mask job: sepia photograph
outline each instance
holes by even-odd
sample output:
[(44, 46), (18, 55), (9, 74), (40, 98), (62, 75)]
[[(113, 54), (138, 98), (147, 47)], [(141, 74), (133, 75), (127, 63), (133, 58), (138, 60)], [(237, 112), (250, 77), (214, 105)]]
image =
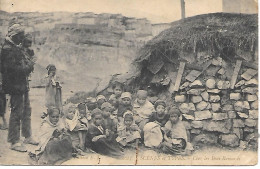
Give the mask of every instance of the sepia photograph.
[(28, 166), (47, 166), (60, 165), (64, 166), (97, 165), (147, 165), (164, 166), (168, 165), (189, 166), (197, 165), (252, 166), (258, 164), (258, 6), (258, 0), (72, 0), (0, 0), (0, 166)]

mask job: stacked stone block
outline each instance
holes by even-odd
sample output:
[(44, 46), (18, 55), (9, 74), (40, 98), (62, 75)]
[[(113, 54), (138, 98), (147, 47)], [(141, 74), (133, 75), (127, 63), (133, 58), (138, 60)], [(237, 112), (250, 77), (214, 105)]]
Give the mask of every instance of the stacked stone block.
[(205, 78), (198, 77), (196, 81), (190, 82), (183, 77), (179, 92), (174, 93), (174, 102), (179, 108), (182, 114), (182, 119), (184, 122), (188, 132), (191, 137), (191, 141), (205, 142), (211, 144), (219, 144), (223, 146), (236, 147), (249, 144), (253, 140), (257, 140), (258, 126), (257, 127), (258, 115), (258, 87), (257, 70), (251, 69), (253, 68), (242, 67), (237, 78), (237, 82), (235, 85), (234, 89), (229, 88), (231, 87), (230, 80), (227, 80), (225, 67), (218, 65), (218, 61), (212, 63), (215, 67), (219, 66), (219, 70), (215, 71), (216, 76), (209, 76), (201, 75)]

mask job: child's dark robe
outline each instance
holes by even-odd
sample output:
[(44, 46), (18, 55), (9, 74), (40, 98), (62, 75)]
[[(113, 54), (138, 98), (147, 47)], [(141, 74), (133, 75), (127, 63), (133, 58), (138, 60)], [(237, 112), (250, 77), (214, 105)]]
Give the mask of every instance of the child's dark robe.
[(161, 128), (162, 126), (163, 128), (168, 121), (170, 117), (169, 114), (164, 114), (164, 115), (160, 117), (157, 112), (153, 112), (149, 118), (149, 122), (158, 122), (156, 123), (160, 124)]
[(90, 148), (94, 151), (100, 154), (101, 154), (113, 157), (118, 157), (123, 155), (123, 153), (119, 146), (119, 144), (113, 139), (111, 140), (107, 138), (101, 138), (96, 141), (92, 140), (96, 137), (101, 135), (105, 135), (106, 128), (102, 124), (102, 129), (98, 128), (96, 125), (92, 124), (91, 124), (89, 128), (87, 137), (89, 140), (90, 144)]

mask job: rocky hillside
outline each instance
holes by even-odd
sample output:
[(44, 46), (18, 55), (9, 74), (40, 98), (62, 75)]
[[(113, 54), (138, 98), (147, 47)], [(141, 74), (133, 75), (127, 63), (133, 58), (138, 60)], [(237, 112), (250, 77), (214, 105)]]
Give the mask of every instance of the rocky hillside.
[(13, 18), (25, 26), (27, 32), (33, 33), (33, 46), (37, 59), (37, 64), (31, 78), (31, 86), (41, 86), (41, 80), (46, 72), (45, 67), (50, 63), (54, 63), (58, 69), (58, 74), (65, 85), (72, 91), (87, 91), (93, 89), (101, 79), (107, 78), (111, 75), (117, 73), (123, 73), (127, 71), (131, 62), (135, 57), (136, 51), (148, 41), (163, 30), (170, 27), (170, 24), (160, 24), (152, 25), (150, 21), (144, 18), (140, 19), (136, 18), (130, 18), (117, 14), (72, 13), (61, 12), (49, 13), (7, 13), (0, 10), (0, 41), (2, 43), (7, 32), (8, 26)]

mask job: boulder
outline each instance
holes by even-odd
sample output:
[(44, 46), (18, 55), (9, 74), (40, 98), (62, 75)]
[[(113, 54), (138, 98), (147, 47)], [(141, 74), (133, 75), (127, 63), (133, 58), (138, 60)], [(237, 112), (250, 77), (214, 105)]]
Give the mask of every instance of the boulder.
[(192, 114), (196, 109), (195, 110), (195, 105), (192, 103), (183, 103), (179, 106), (179, 110), (184, 114)]
[(203, 122), (201, 121), (192, 121), (191, 123), (191, 127), (194, 128), (199, 129), (197, 128), (202, 128), (203, 126)]
[(236, 135), (239, 139), (243, 139), (243, 129), (241, 128), (234, 128), (233, 126), (232, 131), (232, 133)]
[(240, 143), (239, 144), (239, 139), (236, 134), (225, 134), (223, 135), (224, 134), (220, 135), (219, 139), (220, 137), (220, 139), (219, 143), (224, 146), (233, 147), (238, 147)]
[(258, 100), (255, 101), (251, 103), (251, 109), (256, 110), (258, 109)]
[(237, 112), (238, 116), (243, 119), (248, 118), (248, 114), (243, 112)]
[(211, 109), (211, 105), (210, 102), (206, 108), (206, 110), (210, 110)]
[(246, 126), (243, 130), (245, 132), (250, 133), (254, 133), (255, 131), (256, 130), (252, 127), (250, 127)]
[(182, 114), (183, 117), (187, 120), (194, 120), (194, 116), (192, 115), (186, 114)]
[(257, 95), (255, 95), (247, 94), (246, 97), (246, 99), (248, 102), (252, 102), (257, 100), (257, 98), (258, 100)]
[(258, 119), (258, 110), (249, 110), (249, 118), (252, 119)]
[(208, 79), (206, 82), (206, 87), (209, 89), (214, 89), (216, 85), (216, 81), (213, 79)]
[(245, 84), (245, 80), (243, 80), (239, 81), (236, 85), (235, 83), (235, 88), (241, 87), (241, 86)]
[(215, 112), (219, 111), (221, 107), (220, 103), (211, 103), (211, 108), (213, 112)]
[(233, 119), (233, 127), (238, 128), (245, 127), (245, 125), (243, 121), (244, 120), (238, 119)]
[(202, 101), (200, 102), (196, 105), (196, 109), (200, 111), (205, 110), (208, 106), (209, 103), (205, 102), (206, 101)]
[(230, 100), (240, 100), (241, 98), (241, 94), (239, 93), (230, 93)]
[(252, 77), (256, 75), (258, 71), (254, 69), (247, 69), (241, 76), (242, 78), (246, 80), (250, 80)]
[(247, 86), (252, 86), (250, 87), (255, 86), (259, 85), (258, 84), (258, 81), (254, 78), (255, 79), (252, 79), (248, 81), (245, 82), (246, 87)]
[(243, 111), (245, 109), (250, 109), (249, 103), (246, 101), (237, 101), (236, 103), (235, 101), (234, 108), (236, 111)]
[(218, 89), (225, 90), (230, 88), (230, 82), (228, 81), (219, 81), (217, 84)]
[(182, 103), (186, 101), (186, 96), (184, 95), (176, 95), (175, 98), (175, 102), (180, 103)]
[(245, 121), (245, 125), (249, 127), (253, 127), (257, 126), (257, 120), (250, 119), (246, 119)]
[(208, 89), (207, 92), (209, 93), (216, 94), (220, 93), (220, 90), (218, 89)]
[(189, 89), (191, 90), (187, 91), (187, 94), (192, 95), (200, 95), (201, 91), (200, 89)]
[(213, 145), (217, 144), (218, 136), (214, 135), (216, 134), (207, 133), (205, 134), (200, 134), (194, 137), (192, 143), (195, 145), (199, 144), (206, 145)]
[(218, 95), (210, 95), (209, 100), (209, 102), (211, 102), (215, 103), (220, 101), (220, 96)]
[(258, 92), (258, 88), (254, 87), (246, 87), (248, 88), (244, 88), (242, 91), (243, 93), (256, 94)]
[(237, 117), (237, 115), (235, 111), (228, 111), (228, 117), (231, 119), (233, 119)]
[(201, 133), (201, 130), (199, 129), (194, 129), (194, 128), (190, 130), (191, 135), (192, 134), (196, 134), (197, 135)]
[(216, 121), (228, 119), (228, 117), (227, 113), (213, 113), (212, 117), (213, 118), (211, 119)]
[(222, 110), (226, 112), (234, 110), (233, 109), (233, 105), (229, 104), (225, 104), (225, 106), (224, 104)]
[(191, 101), (194, 103), (198, 103), (202, 101), (202, 97), (200, 96), (192, 96)]
[(230, 133), (232, 125), (231, 121), (229, 118), (228, 120), (218, 121), (203, 121), (203, 130), (208, 131), (215, 132), (226, 133)]
[(201, 81), (200, 80), (196, 80), (189, 85), (191, 88), (199, 88), (203, 87), (203, 85)]
[(195, 120), (203, 120), (212, 118), (212, 114), (209, 110), (205, 110), (203, 111), (196, 111), (194, 112), (195, 118)]
[(208, 101), (209, 100), (209, 96), (208, 92), (205, 91), (201, 93), (201, 95), (204, 101)]

